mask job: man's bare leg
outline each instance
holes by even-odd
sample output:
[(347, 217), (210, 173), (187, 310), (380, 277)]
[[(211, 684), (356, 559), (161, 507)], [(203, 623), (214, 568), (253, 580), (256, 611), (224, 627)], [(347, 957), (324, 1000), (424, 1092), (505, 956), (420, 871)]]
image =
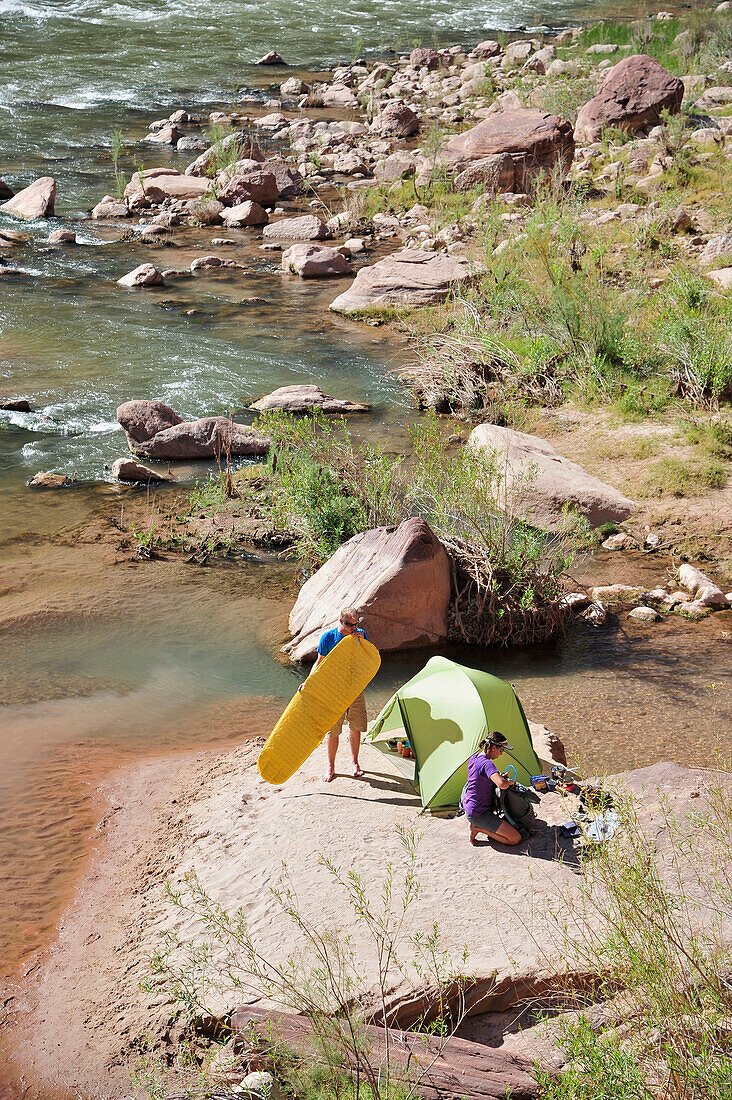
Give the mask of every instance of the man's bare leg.
[(363, 772), (359, 764), (359, 753), (361, 741), (361, 731), (349, 728), (349, 737), (353, 766), (353, 773), (354, 777), (361, 777)]
[(329, 783), (335, 778), (335, 762), (339, 738), (338, 734), (329, 733), (326, 737), (326, 744), (328, 764), (328, 771), (323, 777), (324, 782)]

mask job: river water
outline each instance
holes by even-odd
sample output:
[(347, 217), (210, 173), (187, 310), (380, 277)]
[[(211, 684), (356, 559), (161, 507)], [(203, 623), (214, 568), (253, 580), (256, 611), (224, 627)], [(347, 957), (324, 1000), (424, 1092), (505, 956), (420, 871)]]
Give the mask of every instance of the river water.
[[(0, 0), (0, 175), (16, 190), (45, 173), (58, 181), (57, 219), (22, 227), (30, 242), (7, 259), (25, 275), (0, 282), (0, 393), (28, 396), (34, 412), (0, 414), (0, 863), (0, 952), (5, 970), (47, 942), (88, 846), (95, 819), (94, 790), (103, 771), (141, 755), (218, 744), (267, 730), (296, 684), (296, 672), (274, 660), (295, 586), (290, 567), (247, 560), (227, 569), (201, 569), (179, 561), (117, 566), (113, 545), (77, 542), (75, 528), (124, 511), (127, 490), (109, 484), (108, 465), (126, 450), (114, 408), (127, 397), (162, 398), (187, 417), (245, 408), (252, 399), (287, 382), (316, 381), (334, 395), (369, 401), (376, 407), (367, 429), (387, 442), (399, 438), (413, 412), (393, 373), (403, 352), (394, 338), (327, 313), (332, 290), (282, 279), (275, 259), (259, 251), (255, 235), (235, 234), (243, 275), (189, 280), (151, 295), (122, 292), (115, 280), (145, 259), (164, 267), (184, 267), (210, 247), (215, 230), (183, 230), (170, 245), (154, 249), (82, 218), (112, 185), (111, 138), (119, 129), (127, 143), (122, 168), (140, 159), (183, 167), (189, 157), (139, 150), (149, 122), (180, 106), (202, 114), (248, 90), (266, 100), (273, 75), (251, 63), (273, 46), (303, 72), (420, 43), (475, 42), (495, 29), (572, 23), (585, 9), (566, 0), (504, 0), (458, 7), (448, 0), (350, 1), (312, 5), (290, 0), (259, 4), (230, 0), (103, 4), (97, 0), (65, 0), (46, 4)], [(531, 718), (547, 721), (590, 766), (624, 767), (664, 756), (702, 758), (718, 731), (729, 728), (727, 613), (697, 626), (617, 626), (600, 633), (584, 627), (560, 644), (542, 652), (455, 652), (456, 658), (515, 680)], [(375, 708), (429, 656), (410, 653), (385, 662), (370, 701)], [(40, 468), (72, 474), (86, 484), (59, 494), (30, 494), (25, 483)], [(46, 250), (48, 229), (67, 225), (77, 229), (82, 246), (71, 250)], [(616, 564), (594, 564), (602, 579), (618, 580)], [(664, 567), (641, 562), (652, 584)], [(183, 480), (207, 474), (182, 467)], [(0, 226), (20, 228), (0, 214)]]

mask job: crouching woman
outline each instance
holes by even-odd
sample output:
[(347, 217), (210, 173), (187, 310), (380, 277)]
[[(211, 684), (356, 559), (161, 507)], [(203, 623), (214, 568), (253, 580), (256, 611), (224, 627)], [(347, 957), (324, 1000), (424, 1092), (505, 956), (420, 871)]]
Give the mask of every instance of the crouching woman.
[(477, 846), (477, 837), (481, 832), (494, 840), (507, 845), (517, 845), (523, 840), (518, 830), (501, 817), (497, 811), (499, 803), (499, 792), (508, 788), (513, 784), (497, 768), (493, 761), (505, 751), (511, 751), (512, 747), (500, 732), (495, 731), (479, 743), (477, 752), (471, 756), (468, 762), (468, 779), (461, 796), (461, 803), (470, 826), (470, 843)]

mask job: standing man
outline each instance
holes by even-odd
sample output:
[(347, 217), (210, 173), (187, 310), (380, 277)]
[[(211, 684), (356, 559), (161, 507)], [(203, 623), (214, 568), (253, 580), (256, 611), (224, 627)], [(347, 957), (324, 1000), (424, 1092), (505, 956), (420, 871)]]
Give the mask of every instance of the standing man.
[[(367, 729), (367, 717), (365, 700), (363, 691), (354, 701), (342, 717), (338, 719), (326, 736), (328, 767), (327, 773), (323, 777), (324, 782), (329, 783), (335, 778), (335, 763), (339, 737), (343, 727), (344, 719), (348, 719), (350, 745), (352, 757), (354, 778), (364, 775), (358, 760), (362, 733)], [(311, 670), (310, 675), (343, 638), (354, 633), (367, 638), (365, 631), (359, 627), (360, 618), (357, 610), (352, 607), (344, 607), (341, 612), (338, 624), (322, 634), (317, 647), (317, 659)], [(297, 690), (302, 690), (304, 684), (300, 684)]]

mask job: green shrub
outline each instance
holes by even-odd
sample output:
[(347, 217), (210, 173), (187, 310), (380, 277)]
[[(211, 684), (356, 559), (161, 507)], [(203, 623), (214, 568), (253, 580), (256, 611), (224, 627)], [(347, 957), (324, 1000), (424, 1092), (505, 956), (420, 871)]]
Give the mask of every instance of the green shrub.
[[(556, 946), (584, 978), (584, 993), (568, 991), (569, 1006), (580, 1007), (579, 1016), (566, 1019), (558, 1038), (571, 1064), (556, 1078), (544, 1077), (544, 1100), (694, 1100), (727, 1100), (732, 1093), (732, 1061), (729, 1042), (732, 1013), (732, 952), (728, 933), (732, 912), (732, 879), (729, 856), (732, 845), (732, 777), (727, 768), (704, 773), (701, 796), (695, 810), (676, 816), (669, 800), (661, 797), (658, 807), (662, 820), (649, 829), (632, 798), (615, 798), (622, 825), (611, 841), (592, 848), (584, 862), (584, 878), (570, 912), (560, 901), (554, 912)], [(581, 1010), (588, 1000), (606, 1001), (605, 1022), (591, 1024), (587, 1013)]]

